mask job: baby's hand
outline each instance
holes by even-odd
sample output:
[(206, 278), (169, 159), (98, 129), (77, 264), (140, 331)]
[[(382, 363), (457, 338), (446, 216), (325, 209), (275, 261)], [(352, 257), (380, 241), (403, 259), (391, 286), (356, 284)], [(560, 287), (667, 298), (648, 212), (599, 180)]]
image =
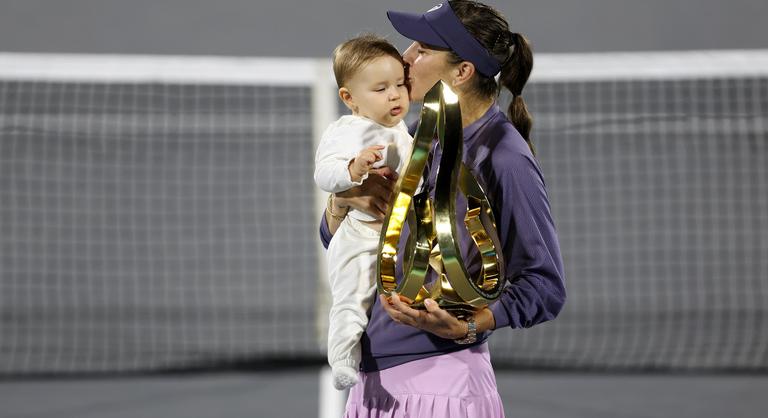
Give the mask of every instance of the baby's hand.
[(349, 169), (350, 175), (353, 181), (360, 181), (364, 175), (368, 173), (368, 172), (376, 162), (383, 159), (381, 151), (386, 147), (379, 145), (364, 149), (360, 152), (357, 157), (350, 162)]

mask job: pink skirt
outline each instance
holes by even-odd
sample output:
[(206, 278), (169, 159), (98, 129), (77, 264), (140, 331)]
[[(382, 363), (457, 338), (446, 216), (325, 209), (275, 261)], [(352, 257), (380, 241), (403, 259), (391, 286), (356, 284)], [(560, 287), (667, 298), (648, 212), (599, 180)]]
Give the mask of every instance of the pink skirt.
[(447, 417), (468, 418), (476, 417), (489, 418), (504, 418), (504, 412), (491, 363), (487, 342), (480, 345), (455, 352), (413, 361), (380, 371), (360, 374), (360, 382), (350, 390), (344, 418), (443, 418)]

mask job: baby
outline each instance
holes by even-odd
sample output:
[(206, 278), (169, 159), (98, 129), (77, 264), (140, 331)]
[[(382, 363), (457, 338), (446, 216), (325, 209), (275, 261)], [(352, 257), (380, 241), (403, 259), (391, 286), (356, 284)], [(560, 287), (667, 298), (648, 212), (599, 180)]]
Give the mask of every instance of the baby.
[[(397, 49), (387, 41), (374, 35), (363, 35), (342, 43), (333, 52), (333, 66), (339, 97), (353, 114), (343, 116), (328, 127), (324, 133), (316, 153), (314, 178), (319, 187), (328, 193), (338, 193), (360, 184), (367, 178), (370, 169), (386, 166), (399, 172), (408, 160), (413, 140), (402, 120), (409, 110), (409, 98), (404, 72), (404, 63)], [(329, 317), (328, 346), (328, 361), (331, 367), (335, 386), (339, 391), (357, 384), (360, 359), (360, 339), (368, 322), (367, 314), (376, 292), (375, 274), (381, 222), (365, 213), (350, 208), (330, 243), (327, 251), (329, 283), (332, 294), (332, 304)]]

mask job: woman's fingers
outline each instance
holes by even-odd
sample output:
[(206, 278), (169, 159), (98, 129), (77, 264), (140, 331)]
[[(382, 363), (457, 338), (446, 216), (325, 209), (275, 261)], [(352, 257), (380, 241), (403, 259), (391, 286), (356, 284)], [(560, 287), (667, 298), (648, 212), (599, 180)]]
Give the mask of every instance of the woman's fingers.
[(431, 299), (425, 299), (424, 304), (429, 315), (428, 318), (431, 324), (430, 325), (434, 333), (445, 338), (458, 338), (462, 335), (460, 330), (458, 335), (456, 335), (457, 327), (460, 329), (461, 325), (459, 320), (445, 310), (439, 307), (438, 303)]
[(438, 320), (447, 322), (452, 321), (450, 320), (455, 318), (445, 310), (439, 307), (438, 303), (432, 299), (427, 298), (429, 299), (425, 299), (424, 303), (426, 310)]
[(404, 302), (396, 292), (391, 292), (392, 296), (390, 299), (392, 305), (398, 312), (404, 316), (411, 325), (417, 327), (422, 328), (424, 317), (424, 312), (412, 308)]
[(415, 320), (420, 317), (420, 311), (414, 309), (409, 306), (404, 302), (402, 297), (393, 291), (389, 300), (391, 306), (399, 312)]
[(401, 294), (397, 294), (398, 297), (400, 301), (404, 302), (404, 303), (409, 305), (413, 303), (414, 301), (411, 299)]
[(424, 304), (427, 311), (435, 316), (439, 318), (441, 318), (443, 313), (447, 314), (447, 312), (446, 312), (440, 308), (438, 304), (432, 299), (429, 298), (424, 300)]
[(371, 196), (370, 205), (375, 215), (377, 215), (381, 220), (385, 216), (389, 206), (389, 202), (391, 198), (393, 185), (391, 181), (383, 177), (377, 175), (367, 178), (371, 181), (370, 188)]
[(387, 205), (385, 204), (380, 203), (376, 201), (372, 201), (372, 206), (371, 211), (375, 218), (379, 220), (383, 221), (386, 215), (387, 209)]
[(415, 327), (447, 339), (458, 338), (457, 335), (461, 334), (461, 325), (459, 320), (443, 309), (432, 299), (426, 299), (425, 302), (426, 311), (418, 310), (412, 308), (407, 304), (411, 302), (407, 298), (403, 298), (395, 292), (392, 292), (390, 298), (384, 295), (380, 295), (380, 301), (384, 309), (395, 322)]
[(399, 298), (392, 297), (388, 297), (385, 295), (380, 295), (380, 302), (384, 309), (395, 322), (407, 325), (416, 327), (417, 326), (416, 322), (409, 316), (400, 311), (394, 304), (395, 299), (399, 302)]
[(353, 208), (370, 214), (381, 220), (386, 214), (394, 185), (391, 179), (385, 176), (390, 174), (390, 169), (386, 168), (382, 168), (369, 171), (374, 175), (369, 175), (362, 185), (335, 194), (341, 206), (350, 206)]
[[(369, 172), (377, 174), (382, 177), (383, 177), (391, 182), (397, 180), (398, 176), (397, 172), (393, 170), (395, 169), (386, 166), (374, 169)], [(395, 186), (391, 183), (391, 187)]]

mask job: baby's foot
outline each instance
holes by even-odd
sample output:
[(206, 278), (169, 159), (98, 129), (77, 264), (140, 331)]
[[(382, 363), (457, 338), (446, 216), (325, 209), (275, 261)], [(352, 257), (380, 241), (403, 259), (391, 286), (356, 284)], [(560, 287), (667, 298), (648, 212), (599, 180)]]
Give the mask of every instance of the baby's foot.
[(358, 381), (358, 376), (357, 372), (354, 368), (347, 366), (340, 366), (332, 368), (333, 379), (334, 383), (334, 387), (338, 390), (344, 390), (350, 388), (355, 385)]

